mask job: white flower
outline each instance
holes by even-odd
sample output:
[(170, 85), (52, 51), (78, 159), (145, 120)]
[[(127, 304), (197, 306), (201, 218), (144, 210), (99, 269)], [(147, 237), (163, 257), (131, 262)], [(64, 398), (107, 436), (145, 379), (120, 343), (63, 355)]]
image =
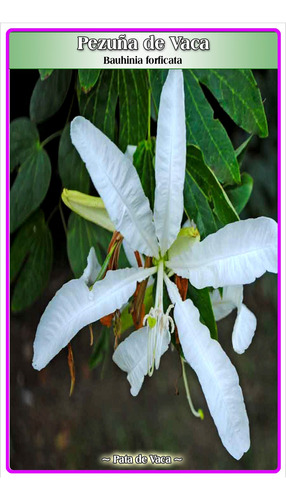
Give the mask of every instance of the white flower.
[(158, 368), (161, 355), (167, 350), (174, 325), (169, 311), (163, 312), (163, 284), (165, 280), (169, 296), (174, 306), (174, 317), (185, 358), (197, 373), (213, 418), (224, 446), (238, 460), (249, 447), (249, 425), (238, 377), (235, 369), (217, 341), (211, 339), (209, 330), (199, 321), (199, 312), (190, 300), (182, 301), (176, 286), (168, 277), (172, 272), (189, 279), (196, 288), (211, 286), (215, 288), (252, 282), (266, 271), (276, 272), (276, 241), (277, 223), (264, 217), (236, 222), (225, 227), (200, 242), (191, 237), (188, 244), (177, 239), (181, 226), (183, 211), (183, 195), (186, 155), (186, 134), (182, 70), (171, 70), (162, 90), (158, 120), (155, 165), (156, 190), (153, 215), (132, 162), (103, 133), (82, 117), (75, 118), (71, 125), (71, 139), (85, 163), (94, 184), (101, 197), (115, 227), (124, 237), (131, 249), (153, 258), (154, 267), (148, 269), (136, 268), (109, 271), (104, 279), (95, 283), (91, 290), (82, 280), (72, 280), (58, 292), (45, 311), (38, 327), (34, 348), (34, 368), (41, 369), (65, 346), (82, 327), (120, 308), (135, 291), (137, 283), (157, 273), (155, 305), (145, 318), (146, 326), (134, 332), (117, 347), (112, 359), (127, 373), (133, 395), (138, 394), (146, 374), (152, 374), (154, 367)]
[(215, 318), (218, 321), (224, 318), (231, 313), (237, 307), (237, 316), (234, 325), (232, 336), (232, 342), (234, 351), (240, 354), (244, 353), (251, 343), (256, 329), (257, 321), (255, 316), (243, 303), (243, 285), (237, 286), (230, 286), (223, 288), (222, 295), (219, 290), (214, 290), (211, 294), (211, 300)]

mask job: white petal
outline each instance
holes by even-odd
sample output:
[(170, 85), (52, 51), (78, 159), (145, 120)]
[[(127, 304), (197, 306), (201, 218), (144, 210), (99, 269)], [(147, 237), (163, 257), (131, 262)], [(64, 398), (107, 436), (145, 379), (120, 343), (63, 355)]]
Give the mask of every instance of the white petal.
[[(138, 263), (135, 256), (134, 251), (127, 242), (125, 238), (123, 240), (123, 245), (126, 257), (132, 267), (136, 268), (137, 267), (138, 269)], [(144, 265), (144, 257), (140, 254), (139, 253), (142, 263), (143, 267)]]
[(81, 157), (86, 164), (87, 169), (95, 186), (103, 200), (110, 217), (116, 228), (126, 239), (132, 248), (150, 256), (158, 257), (158, 246), (149, 202), (143, 191), (137, 172), (131, 162), (104, 134), (85, 118), (78, 116), (71, 122), (71, 138)]
[(233, 349), (239, 354), (243, 354), (248, 347), (251, 343), (256, 329), (257, 321), (255, 315), (242, 303), (235, 322), (233, 331), (232, 338)]
[(101, 268), (100, 264), (99, 263), (95, 252), (94, 247), (91, 247), (87, 260), (87, 266), (84, 271), (80, 279), (82, 279), (87, 286), (89, 286), (93, 285), (98, 275)]
[(264, 217), (260, 217), (256, 219), (249, 219), (232, 223), (227, 225), (215, 233), (210, 235), (201, 242), (194, 244), (188, 252), (178, 255), (166, 263), (175, 273), (183, 277), (189, 278), (192, 284), (198, 289), (210, 286), (217, 288), (229, 285), (235, 285), (251, 283), (266, 271), (277, 272), (277, 224), (274, 220)]
[[(143, 382), (148, 370), (148, 327), (144, 327), (130, 334), (129, 337), (119, 344), (113, 355), (113, 360), (123, 371), (127, 372), (127, 379), (131, 386), (130, 392), (133, 396), (137, 396), (142, 386)], [(162, 335), (162, 341), (159, 346), (157, 345), (158, 350), (160, 346), (160, 358), (166, 351), (169, 343), (165, 335)]]
[(133, 164), (133, 157), (135, 152), (137, 148), (137, 146), (132, 145), (128, 145), (126, 151), (125, 150), (125, 155)]
[(186, 131), (183, 78), (183, 74), (181, 70), (170, 70), (162, 90), (160, 101), (158, 120), (156, 146), (155, 169), (156, 182), (154, 216), (157, 236), (159, 240), (162, 255), (164, 255), (175, 239), (180, 229), (183, 212), (183, 191), (185, 175), (186, 155)]
[(77, 332), (83, 327), (120, 308), (136, 290), (136, 283), (142, 281), (156, 271), (156, 268), (149, 269), (125, 269), (107, 272), (106, 277), (102, 280), (95, 283), (91, 292), (82, 279), (72, 280), (65, 284), (56, 294), (47, 307), (42, 316), (37, 329), (34, 345), (34, 350), (33, 367), (38, 370), (43, 369), (59, 351), (68, 344)]
[(223, 294), (222, 298), (218, 289), (214, 290), (210, 295), (213, 310), (216, 322), (224, 318), (230, 314), (234, 309), (240, 307), (242, 303), (243, 297), (243, 288), (242, 284), (237, 286), (231, 286), (223, 288)]
[(188, 362), (195, 371), (202, 387), (208, 406), (223, 444), (231, 455), (238, 460), (250, 447), (249, 424), (242, 393), (239, 383), (237, 372), (218, 342), (211, 338), (209, 330), (199, 321), (199, 312), (190, 299), (183, 302), (175, 289), (175, 285), (165, 278), (169, 294), (172, 301), (176, 301), (174, 312), (174, 317), (178, 330), (179, 337), (185, 357)]

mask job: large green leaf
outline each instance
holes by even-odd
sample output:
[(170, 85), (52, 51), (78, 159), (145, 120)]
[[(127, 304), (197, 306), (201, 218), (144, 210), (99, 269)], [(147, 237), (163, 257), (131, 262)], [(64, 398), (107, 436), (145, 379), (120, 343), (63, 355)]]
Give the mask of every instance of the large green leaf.
[(244, 172), (241, 176), (241, 184), (233, 188), (226, 189), (228, 196), (236, 210), (239, 215), (243, 209), (246, 205), (251, 195), (253, 187), (253, 181), (252, 177), (248, 174)]
[(39, 69), (40, 76), (41, 80), (45, 80), (51, 75), (54, 70), (52, 69)]
[(199, 69), (194, 71), (199, 80), (206, 85), (216, 98), (222, 107), (229, 115), (237, 125), (241, 127), (249, 133), (257, 134), (261, 137), (266, 137), (268, 134), (267, 122), (260, 92), (251, 70), (247, 69)]
[(240, 182), (240, 176), (239, 167), (232, 144), (224, 128), (221, 123), (213, 118), (213, 111), (204, 95), (197, 78), (192, 70), (184, 70), (185, 98), (187, 140), (187, 144), (192, 145), (197, 145), (201, 150), (206, 163), (213, 169), (218, 179), (222, 182), (231, 184)]
[(155, 139), (153, 138), (148, 140), (141, 141), (138, 145), (133, 157), (133, 163), (136, 169), (141, 180), (142, 185), (145, 195), (148, 197), (152, 210), (154, 206), (155, 182), (154, 160), (155, 152)]
[(120, 70), (119, 77), (119, 146), (122, 151), (126, 150), (127, 145), (136, 145), (141, 141), (145, 139), (147, 134), (148, 118), (148, 83), (146, 70), (131, 70)]
[(218, 229), (218, 227), (208, 198), (198, 186), (190, 171), (187, 168), (186, 171), (184, 189), (184, 205), (185, 211), (189, 219), (194, 221), (196, 224), (200, 233), (201, 239), (203, 239), (209, 234), (216, 232)]
[(40, 143), (38, 131), (36, 125), (27, 118), (23, 117), (24, 118), (17, 118), (11, 122), (10, 131), (10, 170), (12, 171), (18, 165), (22, 163), (33, 153), (38, 149)]
[(198, 309), (200, 313), (200, 321), (205, 324), (208, 328), (210, 332), (212, 338), (218, 340), (218, 334), (217, 327), (215, 319), (210, 298), (209, 290), (207, 288), (201, 289), (197, 289), (189, 283), (187, 297), (191, 299), (194, 304)]
[(78, 93), (79, 106), (81, 115), (87, 118), (113, 141), (115, 141), (115, 114), (118, 97), (118, 70), (105, 70), (100, 73), (98, 80), (94, 89), (87, 95), (82, 92)]
[(224, 225), (239, 220), (239, 217), (227, 195), (223, 188), (210, 168), (206, 164), (203, 159), (201, 151), (196, 146), (189, 146), (187, 149), (187, 153), (186, 170), (190, 173), (197, 184), (208, 199), (208, 200), (213, 202), (214, 211), (218, 218)]
[(24, 162), (20, 167), (16, 178), (11, 190), (10, 203), (10, 228), (11, 232), (15, 231), (30, 215), (34, 211), (37, 209), (45, 197), (50, 183), (51, 173), (51, 166), (49, 157), (45, 150), (39, 146)]
[(97, 81), (100, 74), (101, 69), (79, 69), (78, 71), (80, 86), (84, 93), (87, 93), (93, 88)]
[(62, 70), (54, 70), (50, 77), (44, 80), (39, 79), (36, 84), (33, 91), (30, 102), (30, 116), (31, 120), (37, 123), (41, 123), (56, 113), (62, 105), (66, 97), (71, 82), (72, 70)]
[(63, 187), (72, 190), (77, 190), (85, 193), (89, 193), (89, 188), (90, 184), (89, 175), (83, 162), (74, 146), (72, 145), (70, 137), (70, 124), (68, 123), (65, 127), (60, 140), (59, 147), (58, 162), (59, 172), (62, 182)]
[(11, 249), (10, 264), (10, 271), (11, 281), (16, 280), (12, 298), (12, 311), (19, 312), (31, 305), (41, 294), (48, 282), (52, 265), (53, 250), (51, 234), (48, 227), (45, 222), (44, 215), (41, 211), (38, 211), (23, 225), (17, 234)]

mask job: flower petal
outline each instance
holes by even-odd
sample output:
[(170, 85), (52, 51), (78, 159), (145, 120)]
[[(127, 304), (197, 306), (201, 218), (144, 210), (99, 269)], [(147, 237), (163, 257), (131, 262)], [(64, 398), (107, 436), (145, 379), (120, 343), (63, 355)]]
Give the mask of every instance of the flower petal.
[(274, 220), (264, 217), (260, 217), (256, 219), (249, 219), (235, 222), (227, 225), (215, 233), (208, 236), (201, 242), (195, 243), (188, 251), (171, 259), (166, 263), (176, 274), (189, 279), (194, 286), (199, 289), (210, 285), (216, 288), (229, 285), (235, 285), (251, 283), (266, 271), (277, 272), (277, 224)]
[(237, 308), (241, 306), (243, 298), (243, 288), (242, 284), (237, 286), (231, 286), (223, 288), (223, 293), (222, 298), (218, 289), (214, 290), (210, 295), (212, 305), (215, 318), (216, 322), (228, 316), (237, 306)]
[(158, 246), (149, 202), (143, 191), (137, 172), (132, 163), (104, 134), (85, 118), (78, 116), (71, 122), (71, 137), (72, 141), (86, 165), (88, 171), (95, 186), (103, 200), (110, 217), (116, 228), (127, 240), (132, 248), (150, 256), (158, 257)]
[(95, 281), (100, 271), (101, 267), (99, 263), (95, 252), (94, 247), (91, 247), (87, 260), (87, 266), (84, 271), (80, 279), (84, 281), (85, 284), (89, 287), (94, 284)]
[(135, 152), (137, 148), (137, 146), (133, 145), (128, 145), (125, 152), (125, 156), (133, 163), (133, 157)]
[(236, 320), (234, 325), (232, 337), (232, 343), (234, 351), (242, 355), (251, 343), (256, 330), (257, 322), (255, 315), (242, 303), (239, 309)]
[(183, 74), (181, 70), (170, 70), (169, 72), (161, 94), (158, 119), (156, 147), (155, 168), (155, 173), (156, 181), (154, 215), (157, 236), (159, 240), (162, 255), (164, 255), (175, 239), (180, 229), (183, 212), (183, 191), (185, 174), (186, 156), (186, 131), (183, 78)]
[[(126, 257), (131, 266), (135, 268), (139, 268), (138, 263), (135, 256), (134, 251), (127, 242), (125, 238), (123, 240), (123, 246)], [(140, 253), (141, 262), (142, 260), (142, 265), (144, 265), (144, 259), (142, 255)]]
[(218, 342), (210, 337), (210, 333), (206, 326), (201, 323), (199, 317), (199, 312), (190, 299), (182, 301), (175, 286), (166, 276), (165, 280), (171, 300), (175, 302), (174, 317), (185, 358), (197, 374), (210, 411), (223, 444), (230, 454), (238, 460), (250, 447), (249, 424), (242, 393), (239, 383), (237, 372)]
[[(128, 373), (127, 378), (131, 386), (130, 392), (133, 396), (137, 396), (142, 386), (143, 382), (148, 370), (148, 335), (149, 337), (148, 327), (144, 327), (130, 334), (129, 337), (119, 344), (113, 355), (113, 361), (124, 371)], [(157, 366), (159, 366), (158, 359), (165, 353), (168, 348), (169, 343), (168, 339), (168, 335), (162, 335), (162, 339), (160, 341), (160, 345), (157, 345), (156, 357)]]
[(114, 233), (115, 228), (106, 210), (103, 202), (101, 198), (92, 196), (76, 191), (69, 190), (64, 187), (62, 194), (62, 201), (73, 211), (85, 219), (90, 221)]
[(77, 332), (85, 326), (113, 312), (124, 304), (134, 292), (136, 288), (136, 283), (142, 281), (156, 271), (156, 268), (144, 269), (135, 269), (134, 268), (107, 272), (106, 277), (102, 280), (95, 283), (91, 291), (82, 279), (71, 280), (60, 289), (48, 305), (42, 316), (37, 329), (34, 345), (34, 350), (33, 367), (38, 370), (43, 369), (59, 351), (68, 344)]
[(223, 294), (222, 298), (218, 290), (214, 290), (211, 295), (211, 301), (216, 321), (225, 318), (235, 308), (237, 308), (237, 315), (232, 334), (232, 340), (233, 348), (238, 354), (242, 354), (248, 348), (252, 341), (256, 329), (257, 321), (255, 316), (243, 303), (243, 285), (231, 286), (223, 288)]

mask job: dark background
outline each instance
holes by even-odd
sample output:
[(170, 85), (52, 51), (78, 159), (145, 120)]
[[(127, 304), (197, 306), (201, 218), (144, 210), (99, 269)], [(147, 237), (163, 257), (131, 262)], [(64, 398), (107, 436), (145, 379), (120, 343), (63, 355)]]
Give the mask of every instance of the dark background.
[[(66, 348), (41, 372), (36, 372), (31, 365), (33, 341), (38, 322), (48, 302), (63, 283), (72, 278), (66, 252), (66, 240), (59, 214), (57, 211), (49, 222), (54, 244), (54, 264), (49, 284), (41, 298), (23, 313), (11, 315), (10, 345), (11, 373), (10, 379), (11, 437), (10, 465), (12, 469), (103, 469), (109, 467), (100, 461), (101, 454), (107, 456), (117, 450), (121, 454), (153, 451), (157, 453), (183, 456), (184, 460), (178, 468), (187, 469), (276, 469), (277, 462), (277, 276), (266, 274), (253, 284), (246, 286), (244, 302), (256, 316), (259, 324), (251, 347), (241, 356), (232, 351), (231, 334), (236, 311), (218, 324), (220, 342), (237, 369), (243, 391), (250, 422), (251, 448), (239, 462), (232, 458), (222, 445), (207, 409), (206, 403), (195, 374), (187, 367), (192, 397), (196, 407), (202, 407), (206, 418), (201, 421), (192, 416), (186, 400), (177, 353), (170, 350), (162, 357), (160, 368), (151, 378), (146, 377), (141, 391), (135, 399), (131, 396), (125, 374), (112, 361), (112, 339), (110, 339), (110, 351), (103, 364), (91, 371), (88, 364), (92, 349), (89, 344), (89, 332), (86, 327), (72, 340), (76, 367), (76, 384), (73, 396), (69, 397), (70, 382)], [(262, 70), (254, 72), (264, 100), (269, 128), (269, 137), (265, 139), (252, 138), (242, 168), (254, 177), (253, 196), (240, 218), (264, 215), (277, 219), (277, 131), (276, 70)], [(11, 119), (29, 115), (29, 100), (39, 74), (36, 70), (13, 70), (11, 74), (11, 88), (10, 111)], [(61, 185), (57, 170), (58, 138), (46, 145), (51, 160), (53, 172), (51, 185), (42, 206), (47, 219), (60, 198)], [(246, 134), (234, 124), (208, 92), (204, 89), (217, 117), (222, 121), (236, 147), (246, 138)], [(41, 141), (64, 126), (69, 106), (69, 95), (60, 111), (39, 127)], [(95, 340), (101, 328), (99, 323), (94, 326)], [(76, 102), (73, 107), (71, 117), (78, 113)], [(66, 208), (64, 213), (67, 220), (69, 212)]]

